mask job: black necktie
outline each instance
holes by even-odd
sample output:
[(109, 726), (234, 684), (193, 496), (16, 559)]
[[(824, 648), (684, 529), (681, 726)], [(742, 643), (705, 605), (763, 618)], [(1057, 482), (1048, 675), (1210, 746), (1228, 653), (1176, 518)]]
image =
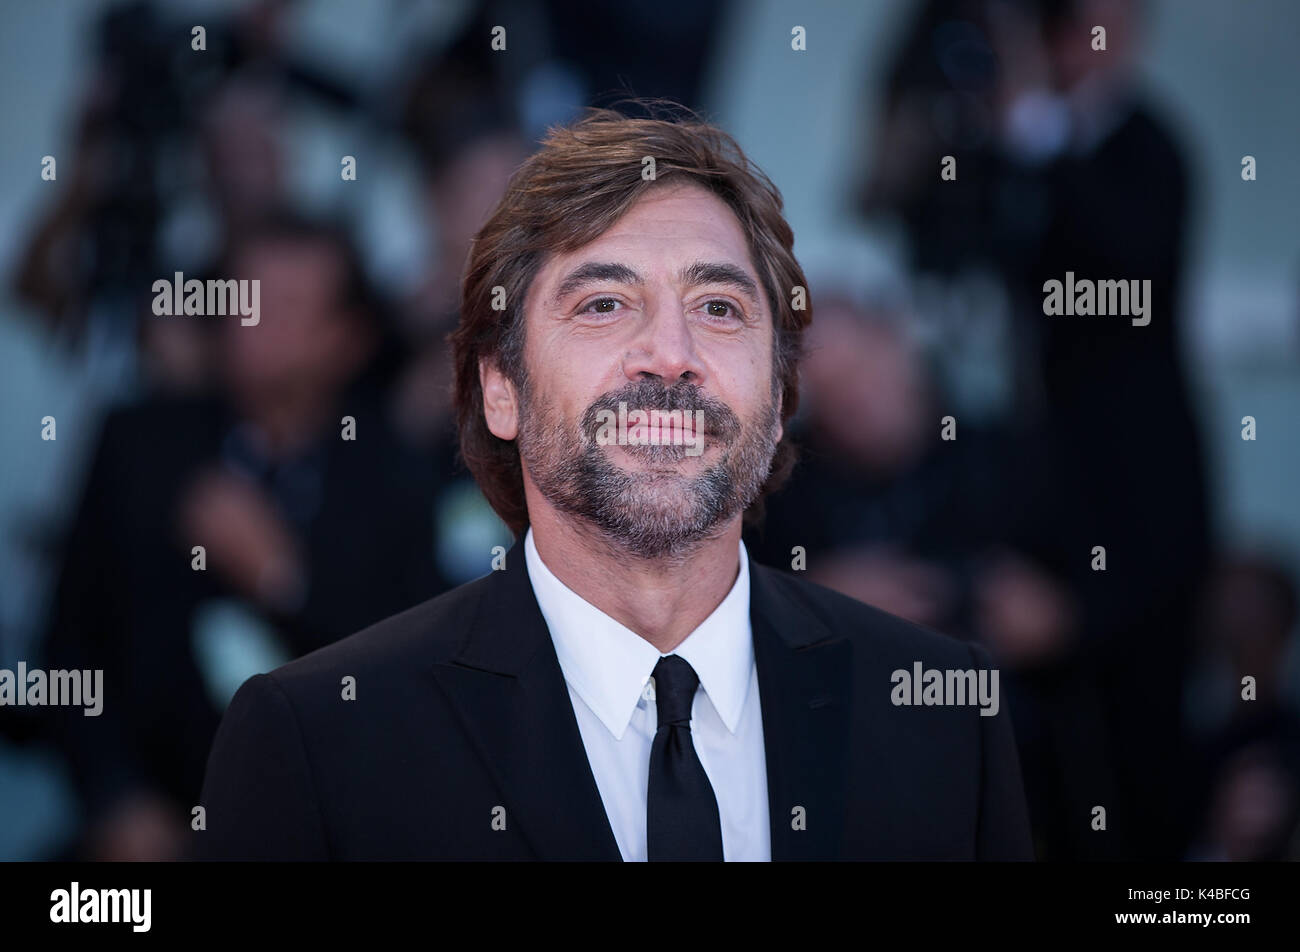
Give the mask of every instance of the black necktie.
[(699, 679), (690, 664), (678, 655), (661, 657), (654, 670), (653, 675), (658, 724), (650, 756), (647, 810), (648, 861), (723, 861), (723, 851), (719, 811), (712, 787), (694, 748), (690, 727), (692, 705)]

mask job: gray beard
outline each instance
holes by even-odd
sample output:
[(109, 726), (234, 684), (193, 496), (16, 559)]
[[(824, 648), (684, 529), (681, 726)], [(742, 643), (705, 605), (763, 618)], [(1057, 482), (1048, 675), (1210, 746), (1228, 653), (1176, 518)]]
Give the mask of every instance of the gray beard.
[[(695, 384), (679, 384), (667, 390), (655, 380), (643, 379), (601, 397), (587, 409), (575, 432), (547, 408), (531, 406), (526, 385), (520, 389), (519, 453), (541, 495), (557, 509), (579, 518), (616, 552), (645, 560), (682, 560), (719, 535), (725, 526), (755, 500), (769, 473), (778, 442), (775, 400), (745, 426), (724, 403), (703, 394)], [(633, 409), (703, 411), (707, 451), (715, 442), (724, 448), (718, 460), (693, 477), (666, 471), (639, 472), (622, 469), (611, 460), (612, 448), (599, 445), (595, 437), (599, 411), (616, 409), (621, 400)], [(629, 445), (621, 448), (637, 459), (674, 467), (687, 457), (683, 445)]]

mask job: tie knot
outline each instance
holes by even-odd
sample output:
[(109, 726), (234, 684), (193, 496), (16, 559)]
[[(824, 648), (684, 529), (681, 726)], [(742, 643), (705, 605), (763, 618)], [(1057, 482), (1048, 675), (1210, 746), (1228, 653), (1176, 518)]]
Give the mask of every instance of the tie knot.
[(658, 726), (673, 725), (689, 726), (694, 695), (699, 683), (699, 678), (689, 663), (678, 655), (669, 655), (661, 658), (655, 668), (653, 674)]

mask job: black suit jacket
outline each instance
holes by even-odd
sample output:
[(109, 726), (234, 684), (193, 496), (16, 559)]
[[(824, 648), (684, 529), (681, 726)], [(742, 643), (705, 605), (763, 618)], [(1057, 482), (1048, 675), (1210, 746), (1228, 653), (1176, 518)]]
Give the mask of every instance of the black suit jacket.
[[(202, 799), (206, 828), (194, 834), (194, 856), (201, 859), (342, 860), (620, 860), (590, 766), (551, 637), (534, 597), (520, 543), (507, 554), (506, 567), (243, 684), (230, 705), (211, 751)], [(978, 707), (894, 706), (891, 673), (900, 668), (978, 669), (991, 666), (984, 649), (933, 633), (806, 581), (750, 562), (751, 614), (767, 763), (772, 859), (1031, 859), (1032, 851), (1016, 751), (1005, 703), (996, 716), (980, 716)], [(347, 678), (354, 679), (355, 699), (345, 700)], [(806, 829), (792, 822), (801, 806)]]

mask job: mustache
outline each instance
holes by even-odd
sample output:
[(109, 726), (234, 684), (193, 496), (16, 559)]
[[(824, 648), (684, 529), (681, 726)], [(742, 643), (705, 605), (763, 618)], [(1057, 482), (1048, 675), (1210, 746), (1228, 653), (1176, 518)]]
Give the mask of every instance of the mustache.
[(726, 403), (707, 394), (696, 384), (682, 382), (669, 387), (654, 379), (649, 378), (631, 382), (615, 391), (604, 394), (589, 406), (580, 420), (581, 431), (587, 435), (595, 434), (602, 413), (617, 413), (621, 402), (630, 410), (703, 412), (704, 430), (709, 437), (727, 446), (739, 438), (742, 428), (741, 421)]

